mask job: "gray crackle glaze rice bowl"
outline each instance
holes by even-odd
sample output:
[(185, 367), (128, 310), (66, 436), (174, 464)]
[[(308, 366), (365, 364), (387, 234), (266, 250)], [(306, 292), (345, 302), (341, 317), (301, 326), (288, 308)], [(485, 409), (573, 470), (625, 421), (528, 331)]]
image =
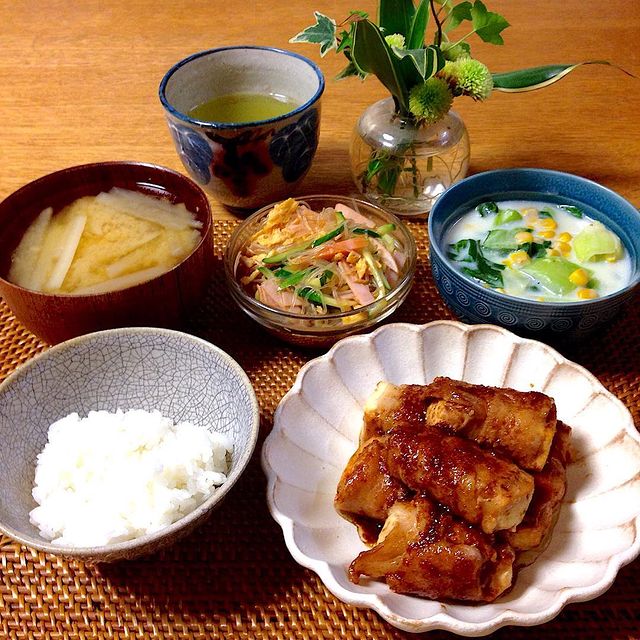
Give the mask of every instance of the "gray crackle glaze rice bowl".
[[(92, 562), (110, 562), (152, 553), (188, 534), (206, 519), (232, 488), (246, 467), (256, 446), (259, 427), (259, 412), (255, 393), (247, 376), (238, 364), (221, 349), (203, 340), (184, 333), (157, 328), (126, 328), (93, 333), (64, 342), (37, 356), (10, 375), (0, 386), (0, 531), (27, 546), (57, 555)], [(29, 512), (37, 505), (31, 496), (37, 454), (46, 446), (49, 424), (75, 411), (84, 418), (90, 410), (156, 409), (175, 422), (184, 421), (226, 434), (233, 440), (233, 449), (227, 481), (193, 511), (162, 530), (127, 541), (96, 547), (71, 547), (54, 544), (43, 538), (29, 520)]]
[[(433, 277), (440, 294), (458, 318), (470, 323), (488, 323), (502, 326), (520, 335), (560, 343), (564, 341), (577, 342), (597, 329), (606, 326), (630, 302), (640, 283), (640, 213), (632, 204), (613, 191), (595, 182), (579, 176), (552, 170), (529, 168), (515, 168), (490, 171), (471, 176), (451, 187), (436, 201), (429, 218), (430, 257)], [(621, 289), (603, 297), (575, 302), (543, 302), (510, 296), (497, 292), (462, 274), (446, 256), (447, 249), (444, 242), (448, 229), (465, 213), (483, 201), (528, 200), (578, 206), (590, 218), (600, 221), (619, 236), (631, 259), (631, 274), (629, 283)]]

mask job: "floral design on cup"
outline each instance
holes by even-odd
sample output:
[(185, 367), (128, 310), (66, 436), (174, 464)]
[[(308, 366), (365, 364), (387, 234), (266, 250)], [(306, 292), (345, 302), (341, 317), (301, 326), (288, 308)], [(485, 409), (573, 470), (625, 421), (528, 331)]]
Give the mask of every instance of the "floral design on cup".
[(207, 136), (211, 141), (212, 156), (210, 164), (210, 170), (212, 175), (222, 181), (235, 196), (249, 196), (255, 191), (258, 179), (267, 175), (273, 170), (273, 164), (270, 157), (267, 142), (273, 130), (256, 134), (251, 132), (246, 132), (234, 137), (226, 137), (218, 134), (214, 131), (208, 131)]
[(188, 127), (169, 122), (169, 127), (178, 152), (183, 163), (195, 179), (202, 184), (207, 184), (211, 178), (210, 165), (213, 158), (213, 152), (208, 142), (194, 130)]
[(282, 167), (282, 173), (286, 182), (292, 183), (301, 178), (309, 168), (318, 144), (318, 114), (317, 109), (311, 109), (302, 116), (299, 120), (288, 125), (279, 130), (273, 137), (269, 146), (269, 153), (274, 163)]

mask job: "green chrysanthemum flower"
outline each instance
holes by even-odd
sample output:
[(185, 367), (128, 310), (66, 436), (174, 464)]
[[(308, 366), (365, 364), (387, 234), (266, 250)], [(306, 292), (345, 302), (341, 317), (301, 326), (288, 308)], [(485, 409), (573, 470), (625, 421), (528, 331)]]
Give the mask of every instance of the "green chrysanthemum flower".
[(466, 59), (470, 58), (470, 46), (466, 43), (455, 44), (451, 43), (442, 43), (441, 49), (445, 59), (449, 61), (453, 61), (461, 59)]
[(416, 85), (411, 89), (409, 97), (409, 106), (411, 113), (419, 119), (428, 123), (435, 123), (445, 115), (450, 109), (453, 101), (453, 97), (446, 81), (435, 77), (427, 79), (423, 84)]
[(491, 73), (487, 67), (481, 62), (477, 60), (468, 58), (469, 59), (460, 59), (446, 63), (440, 74), (450, 85), (454, 95), (469, 95), (475, 100), (485, 100), (491, 94), (493, 87), (493, 81)]
[(385, 36), (385, 40), (387, 44), (391, 47), (395, 47), (401, 49), (405, 48), (405, 37), (400, 34), (396, 33)]

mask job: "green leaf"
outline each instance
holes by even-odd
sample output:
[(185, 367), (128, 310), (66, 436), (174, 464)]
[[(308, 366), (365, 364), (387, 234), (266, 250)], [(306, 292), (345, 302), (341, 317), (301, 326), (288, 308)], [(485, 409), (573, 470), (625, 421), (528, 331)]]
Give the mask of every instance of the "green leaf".
[(408, 35), (407, 35), (405, 44), (407, 49), (417, 49), (423, 47), (425, 33), (429, 18), (429, 13), (430, 7), (429, 0), (421, 0), (414, 14)]
[(498, 206), (495, 202), (491, 201), (487, 201), (481, 203), (477, 205), (476, 210), (481, 217), (491, 214), (497, 214), (499, 210)]
[(465, 20), (471, 21), (472, 19), (471, 10), (473, 5), (469, 1), (464, 1), (453, 7), (446, 21), (445, 32), (448, 32), (454, 29)]
[[(428, 47), (410, 50), (404, 49), (392, 48), (394, 54), (402, 60), (406, 60), (410, 61), (418, 72), (419, 76), (423, 81), (435, 75), (438, 71), (444, 67), (444, 58), (439, 48), (433, 45), (429, 45)], [(407, 86), (411, 86), (417, 82), (406, 81)], [(403, 64), (403, 74), (405, 70)]]
[(380, 0), (379, 11), (379, 25), (384, 35), (399, 34), (403, 35), (407, 42), (415, 10), (413, 0)]
[(566, 211), (576, 218), (583, 218), (584, 214), (582, 210), (578, 207), (573, 205), (558, 205), (558, 209), (559, 208)]
[(546, 251), (552, 244), (549, 240), (545, 240), (541, 243), (537, 242), (531, 242), (519, 244), (517, 248), (525, 252), (530, 258), (545, 257), (547, 252)]
[(500, 45), (505, 44), (500, 32), (510, 25), (500, 14), (488, 11), (486, 7), (481, 0), (476, 0), (471, 10), (471, 14), (474, 30), (479, 37), (485, 42)]
[(353, 36), (353, 41), (351, 53), (353, 62), (362, 74), (373, 73), (397, 100), (404, 111), (408, 110), (408, 91), (399, 68), (399, 58), (395, 56), (386, 42), (383, 35), (377, 26), (368, 20), (357, 21)]
[(336, 24), (334, 20), (317, 11), (313, 13), (317, 22), (313, 25), (308, 27), (289, 40), (290, 43), (304, 42), (320, 44), (320, 53), (322, 57), (333, 48), (337, 48), (336, 28)]
[(624, 69), (607, 61), (597, 60), (571, 64), (563, 64), (542, 66), (529, 68), (502, 73), (493, 74), (494, 88), (504, 92), (522, 92), (536, 90), (550, 85), (560, 80), (577, 68), (584, 65), (591, 65), (595, 64), (606, 65), (614, 67), (632, 77), (636, 77)]
[(341, 80), (349, 77), (356, 76), (364, 79), (365, 75), (362, 75), (354, 63), (350, 60), (346, 67), (343, 68), (335, 77), (336, 80)]
[(494, 287), (502, 287), (503, 283), (501, 271), (505, 269), (504, 265), (492, 262), (486, 259), (477, 240), (471, 239), (463, 239), (454, 244), (449, 244), (447, 255), (451, 260), (462, 263), (461, 268), (462, 272), (472, 277), (485, 282)]

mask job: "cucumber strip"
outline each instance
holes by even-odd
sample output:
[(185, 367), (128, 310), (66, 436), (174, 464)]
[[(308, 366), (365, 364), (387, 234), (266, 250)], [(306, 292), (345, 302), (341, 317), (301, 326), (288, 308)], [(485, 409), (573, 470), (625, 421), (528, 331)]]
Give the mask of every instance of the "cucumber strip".
[(311, 247), (312, 241), (308, 241), (296, 245), (278, 254), (267, 257), (262, 260), (263, 264), (279, 264), (284, 262), (295, 255)]
[(355, 234), (362, 235), (366, 235), (371, 237), (380, 238), (381, 236), (378, 232), (368, 228), (355, 228), (351, 230)]
[(388, 224), (384, 224), (377, 228), (377, 233), (382, 236), (389, 233), (393, 232), (396, 229), (395, 224), (391, 223), (386, 223)]
[(347, 305), (341, 303), (334, 298), (323, 294), (319, 291), (307, 286), (302, 288), (297, 291), (297, 295), (315, 304), (325, 306), (329, 306), (341, 309), (351, 305)]
[(383, 273), (375, 263), (375, 260), (369, 250), (365, 248), (362, 252), (363, 257), (367, 263), (378, 288), (383, 294), (390, 289), (389, 283)]
[(290, 272), (288, 274), (278, 278), (278, 288), (281, 290), (299, 284), (306, 276), (310, 274), (311, 270), (309, 269), (303, 269), (298, 271)]
[(310, 248), (315, 248), (323, 244), (339, 235), (343, 231), (344, 227), (344, 223), (341, 223), (340, 225), (331, 231), (320, 237), (316, 239), (311, 242)]
[(268, 268), (263, 266), (261, 266), (257, 268), (257, 269), (261, 274), (268, 278), (272, 277), (277, 276), (277, 272), (275, 273)]

